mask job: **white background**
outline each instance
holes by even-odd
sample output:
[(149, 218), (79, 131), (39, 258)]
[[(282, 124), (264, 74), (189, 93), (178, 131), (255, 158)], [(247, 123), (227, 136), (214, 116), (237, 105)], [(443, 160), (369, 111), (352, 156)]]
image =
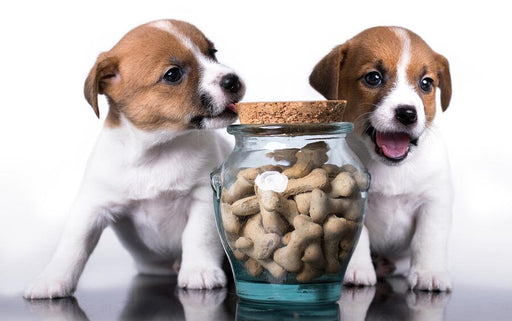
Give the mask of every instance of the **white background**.
[[(176, 18), (194, 23), (216, 44), (220, 61), (234, 68), (244, 78), (248, 89), (244, 101), (273, 100), (306, 100), (323, 98), (308, 85), (308, 76), (315, 63), (334, 47), (366, 28), (378, 25), (399, 25), (413, 30), (450, 61), (453, 84), (453, 99), (446, 113), (438, 113), (437, 120), (443, 130), (451, 158), (456, 195), (453, 232), (450, 244), (450, 257), (455, 288), (458, 284), (512, 288), (512, 185), (510, 127), (512, 80), (510, 34), (512, 23), (503, 2), (488, 1), (452, 3), (448, 1), (254, 1), (81, 1), (35, 1), (14, 1), (0, 10), (0, 88), (1, 92), (0, 143), (0, 294), (20, 293), (25, 284), (38, 273), (49, 259), (57, 242), (70, 205), (78, 188), (88, 155), (102, 126), (83, 97), (83, 83), (98, 54), (111, 48), (128, 30), (142, 23), (161, 18)], [(130, 258), (110, 231), (106, 230), (84, 273), (78, 289), (110, 287), (128, 282), (133, 274)], [(107, 112), (105, 101), (101, 100), (102, 116)]]

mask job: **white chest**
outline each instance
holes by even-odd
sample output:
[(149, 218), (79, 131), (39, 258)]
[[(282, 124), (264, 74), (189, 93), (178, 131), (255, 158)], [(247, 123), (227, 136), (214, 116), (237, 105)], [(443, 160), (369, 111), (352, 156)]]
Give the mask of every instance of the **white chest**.
[(367, 213), (366, 212), (365, 225), (369, 231), (371, 247), (375, 252), (384, 254), (393, 253), (399, 253), (407, 251), (415, 229), (415, 222), (416, 216), (422, 203), (421, 199), (407, 194), (391, 196), (374, 192), (369, 194)]
[(173, 193), (167, 193), (153, 199), (138, 201), (133, 204), (129, 215), (139, 239), (143, 244), (154, 252), (169, 256), (179, 252), (180, 248), (182, 233), (187, 223), (190, 206), (192, 199), (185, 194)]

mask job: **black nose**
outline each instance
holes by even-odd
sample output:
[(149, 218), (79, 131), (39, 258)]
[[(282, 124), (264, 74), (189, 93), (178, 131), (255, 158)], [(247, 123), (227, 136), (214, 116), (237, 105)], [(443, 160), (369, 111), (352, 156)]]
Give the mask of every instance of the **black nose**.
[(401, 105), (396, 108), (395, 113), (395, 117), (398, 121), (404, 125), (409, 125), (414, 124), (417, 120), (417, 114), (416, 110), (413, 106), (405, 105)]
[(242, 86), (242, 85), (239, 78), (236, 74), (227, 74), (221, 78), (220, 85), (223, 88), (227, 91), (231, 93), (238, 93)]

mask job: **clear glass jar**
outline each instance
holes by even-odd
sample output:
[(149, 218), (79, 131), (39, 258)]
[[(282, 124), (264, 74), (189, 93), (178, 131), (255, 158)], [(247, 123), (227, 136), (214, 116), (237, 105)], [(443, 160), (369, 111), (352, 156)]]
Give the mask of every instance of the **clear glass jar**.
[(229, 126), (227, 132), (235, 136), (235, 147), (224, 163), (211, 174), (217, 227), (232, 268), (238, 297), (242, 299), (262, 302), (315, 303), (328, 303), (337, 301), (340, 297), (343, 278), (347, 265), (359, 236), (363, 222), (370, 177), (361, 162), (348, 146), (344, 137), (354, 129), (352, 123), (329, 123), (322, 124), (236, 125)]

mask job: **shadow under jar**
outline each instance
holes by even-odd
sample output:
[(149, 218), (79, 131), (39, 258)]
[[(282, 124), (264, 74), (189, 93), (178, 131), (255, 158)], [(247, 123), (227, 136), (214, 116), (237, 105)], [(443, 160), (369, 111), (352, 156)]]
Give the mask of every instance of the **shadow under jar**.
[(224, 249), (228, 256), (234, 276), (237, 294), (240, 299), (262, 302), (281, 302), (303, 304), (331, 303), (337, 301), (340, 297), (344, 273), (358, 239), (363, 223), (370, 178), (361, 162), (348, 146), (345, 139), (347, 133), (353, 130), (353, 124), (341, 122), (320, 124), (236, 125), (229, 126), (227, 132), (235, 136), (235, 147), (224, 163), (210, 174), (214, 191), (215, 219)]

